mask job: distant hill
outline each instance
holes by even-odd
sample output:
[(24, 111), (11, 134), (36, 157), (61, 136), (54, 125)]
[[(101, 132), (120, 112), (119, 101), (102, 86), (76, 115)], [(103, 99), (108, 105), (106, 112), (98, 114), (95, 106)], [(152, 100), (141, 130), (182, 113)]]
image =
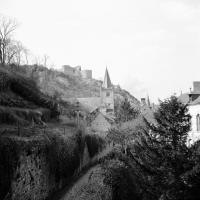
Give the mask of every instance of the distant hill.
[(43, 121), (48, 121), (50, 118), (55, 117), (58, 113), (57, 105), (55, 101), (44, 94), (39, 89), (33, 80), (24, 76), (16, 70), (11, 70), (10, 67), (4, 67), (0, 66), (0, 123), (4, 123), (15, 124), (19, 123), (22, 124), (27, 124), (34, 120), (36, 123), (40, 123)]
[[(22, 66), (17, 69), (18, 72), (24, 75), (29, 78), (33, 78), (43, 93), (60, 98), (70, 98), (93, 97), (98, 97), (100, 94), (100, 86), (102, 82), (100, 80), (92, 79), (85, 79), (81, 77), (72, 76), (68, 75), (63, 72), (55, 70), (51, 70), (41, 66), (35, 66)], [(140, 102), (132, 95), (127, 91), (123, 89), (120, 88), (120, 86), (114, 86), (115, 97), (115, 101), (121, 101), (125, 98), (128, 98), (132, 105), (136, 107), (140, 107)], [(13, 68), (17, 68), (14, 65)]]

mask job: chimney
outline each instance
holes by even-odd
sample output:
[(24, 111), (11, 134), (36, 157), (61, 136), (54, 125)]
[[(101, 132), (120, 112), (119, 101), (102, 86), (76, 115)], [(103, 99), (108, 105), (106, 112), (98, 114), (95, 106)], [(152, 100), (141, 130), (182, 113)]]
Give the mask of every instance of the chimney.
[(145, 98), (141, 98), (141, 102), (142, 106), (146, 105), (146, 99)]
[(195, 93), (199, 93), (200, 95), (200, 81), (194, 81), (193, 84), (193, 92)]

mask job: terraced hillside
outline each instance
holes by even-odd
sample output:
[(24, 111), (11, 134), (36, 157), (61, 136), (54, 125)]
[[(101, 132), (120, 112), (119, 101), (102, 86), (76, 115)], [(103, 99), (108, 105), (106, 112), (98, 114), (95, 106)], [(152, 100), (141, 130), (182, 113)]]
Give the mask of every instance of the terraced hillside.
[(35, 82), (30, 79), (26, 78), (20, 74), (14, 71), (8, 70), (7, 68), (0, 66), (0, 122), (3, 123), (15, 124), (18, 123), (23, 124), (27, 124), (33, 120), (37, 123), (41, 123), (43, 121), (47, 121), (55, 117), (59, 114), (56, 102), (51, 99), (41, 92), (35, 83)]
[[(100, 94), (100, 86), (101, 82), (100, 80), (92, 79), (84, 79), (80, 77), (72, 76), (66, 74), (60, 71), (52, 70), (50, 70), (44, 67), (34, 65), (36, 66), (22, 66), (17, 68), (13, 66), (13, 71), (17, 71), (22, 74), (32, 78), (35, 80), (42, 92), (51, 96), (68, 98), (72, 98), (77, 97), (77, 98), (86, 97), (98, 97)], [(125, 90), (120, 88), (119, 86), (114, 86), (115, 100), (116, 101), (120, 101), (124, 99), (124, 98), (128, 98), (131, 103), (135, 106), (138, 107), (140, 104), (138, 100), (135, 97)]]

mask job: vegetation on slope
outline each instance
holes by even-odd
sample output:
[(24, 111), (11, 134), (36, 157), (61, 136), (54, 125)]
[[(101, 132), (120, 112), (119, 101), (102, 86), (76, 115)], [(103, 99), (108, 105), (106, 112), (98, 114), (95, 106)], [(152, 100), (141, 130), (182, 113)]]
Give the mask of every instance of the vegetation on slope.
[(0, 67), (0, 119), (2, 123), (21, 123), (23, 124), (29, 121), (37, 119), (39, 117), (43, 118), (44, 121), (50, 118), (55, 118), (59, 114), (58, 107), (57, 103), (45, 95), (39, 90), (34, 81), (16, 73), (9, 71), (2, 67)]
[[(152, 124), (144, 119), (142, 124), (137, 124), (140, 126), (130, 126), (126, 129), (112, 129), (108, 135), (110, 140), (114, 142), (116, 149), (106, 159), (107, 161), (105, 167), (111, 173), (108, 173), (108, 184), (113, 187), (113, 195), (116, 199), (129, 199), (156, 200), (154, 199), (171, 200), (192, 200), (199, 199), (199, 191), (200, 181), (199, 177), (200, 171), (199, 141), (191, 147), (186, 146), (187, 133), (190, 129), (190, 116), (187, 111), (187, 107), (180, 102), (174, 96), (160, 103), (160, 106), (154, 115), (157, 124)], [(135, 191), (135, 195), (127, 195), (130, 194)], [(127, 186), (126, 183), (127, 181), (131, 187)], [(126, 180), (125, 184), (122, 180)], [(111, 160), (114, 160), (112, 165)]]
[[(59, 97), (69, 98), (92, 97), (98, 97), (100, 94), (100, 85), (102, 82), (98, 80), (93, 79), (89, 80), (83, 79), (81, 77), (71, 76), (64, 73), (60, 71), (52, 70), (50, 70), (42, 66), (36, 66), (38, 65), (30, 66), (23, 66), (17, 67), (13, 65), (11, 70), (17, 71), (29, 77), (33, 78), (37, 81), (38, 85), (42, 92), (51, 96), (54, 96), (54, 94)], [(114, 98), (116, 102), (120, 102), (127, 98), (133, 106), (139, 107), (139, 101), (127, 91), (122, 89), (118, 86), (114, 86), (114, 91), (115, 95)]]
[[(21, 137), (17, 137), (1, 136), (0, 139), (0, 180), (0, 199), (3, 199), (8, 192), (12, 192), (11, 186), (11, 182), (17, 179), (20, 174), (15, 174), (17, 173), (16, 169), (20, 167), (21, 163), (20, 156), (23, 154), (28, 156), (35, 154), (37, 158), (34, 159), (41, 159), (42, 155), (46, 157), (46, 164), (50, 171), (48, 172), (50, 180), (55, 180), (55, 182), (51, 184), (55, 186), (52, 192), (57, 190), (69, 183), (70, 180), (77, 171), (80, 170), (81, 163), (84, 155), (84, 148), (86, 147), (91, 150), (91, 155), (95, 155), (102, 150), (103, 146), (105, 145), (105, 141), (101, 143), (92, 142), (96, 140), (90, 138), (95, 138), (91, 135), (85, 135), (82, 131), (78, 130), (76, 133), (69, 137), (63, 134), (54, 131), (50, 132), (42, 133), (36, 137), (32, 136), (28, 138)], [(91, 141), (89, 148), (85, 138)], [(95, 137), (97, 141), (99, 140), (97, 135)], [(37, 182), (36, 186), (42, 183)], [(33, 185), (35, 184), (33, 177)], [(34, 162), (38, 162), (37, 160)]]

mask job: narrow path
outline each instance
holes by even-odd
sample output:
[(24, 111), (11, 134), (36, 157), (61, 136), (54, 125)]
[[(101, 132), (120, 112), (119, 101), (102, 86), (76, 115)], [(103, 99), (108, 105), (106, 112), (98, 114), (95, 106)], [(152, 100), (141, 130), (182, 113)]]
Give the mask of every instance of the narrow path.
[(76, 198), (76, 196), (78, 196), (80, 192), (80, 188), (83, 188), (89, 181), (89, 180), (91, 173), (93, 173), (96, 167), (97, 166), (95, 166), (91, 168), (79, 179), (78, 179), (76, 183), (70, 188), (66, 192), (59, 200), (75, 200)]
[(66, 187), (59, 191), (50, 198), (48, 199), (51, 200), (65, 200), (72, 199), (74, 192), (75, 194), (79, 187), (87, 183), (90, 175), (95, 169), (99, 163), (98, 164), (98, 160), (102, 158), (111, 152), (112, 148), (111, 146), (107, 146), (104, 150), (93, 158), (88, 165), (88, 166), (92, 166), (89, 168), (86, 167), (79, 175), (79, 176), (72, 179), (71, 183), (66, 186)]

